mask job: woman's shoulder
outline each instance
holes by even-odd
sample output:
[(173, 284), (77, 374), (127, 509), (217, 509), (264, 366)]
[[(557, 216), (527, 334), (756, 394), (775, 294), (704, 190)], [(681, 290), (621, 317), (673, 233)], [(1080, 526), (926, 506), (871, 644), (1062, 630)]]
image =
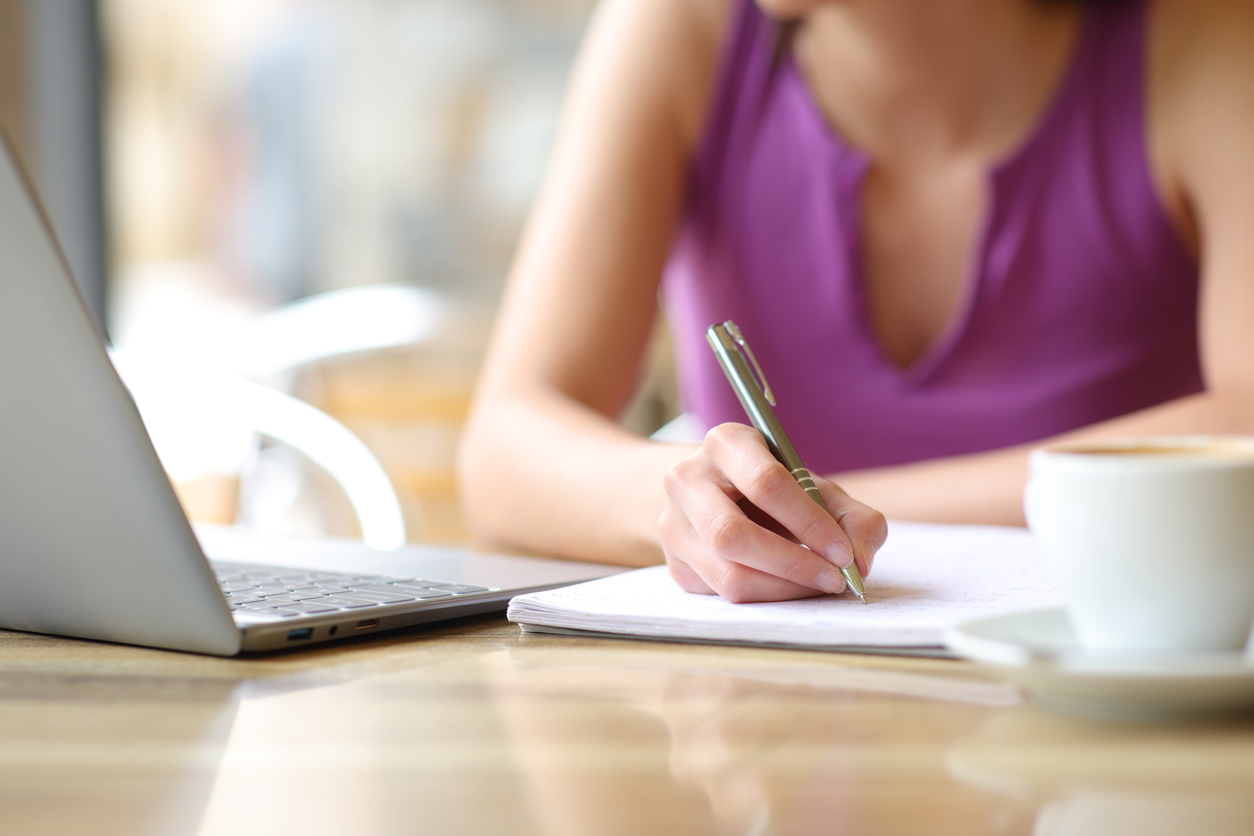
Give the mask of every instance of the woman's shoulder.
[(1152, 14), (1157, 15), (1165, 23), (1169, 24), (1161, 30), (1163, 35), (1182, 44), (1200, 34), (1209, 33), (1215, 36), (1225, 32), (1233, 34), (1232, 28), (1245, 29), (1254, 21), (1254, 4), (1247, 0), (1150, 0)]
[(680, 102), (680, 122), (686, 147), (695, 147), (701, 133), (709, 102), (716, 81), (719, 59), (733, 23), (733, 16), (743, 0), (661, 0), (661, 4), (672, 6), (671, 13), (676, 15), (677, 22), (682, 28), (682, 36), (675, 44), (683, 54), (674, 56), (677, 65), (682, 65), (681, 77), (686, 83), (684, 95)]
[(1166, 96), (1183, 96), (1192, 100), (1205, 91), (1196, 88), (1199, 83), (1218, 86), (1211, 92), (1220, 96), (1235, 92), (1248, 93), (1253, 78), (1248, 72), (1254, 65), (1254, 0), (1150, 0), (1149, 21), (1149, 48), (1150, 70)]
[(607, 0), (598, 11), (589, 30), (587, 48), (594, 63), (598, 58), (613, 64), (612, 74), (622, 76), (634, 92), (673, 112), (684, 144), (691, 148), (698, 139), (716, 72), (716, 66), (736, 8), (743, 0)]
[(1154, 166), (1171, 203), (1178, 203), (1194, 242), (1201, 237), (1197, 227), (1203, 220), (1196, 217), (1200, 191), (1222, 193), (1238, 183), (1244, 191), (1254, 184), (1254, 157), (1248, 151), (1254, 144), (1254, 113), (1248, 105), (1254, 98), (1254, 2), (1250, 0), (1149, 0), (1148, 37), (1148, 126)]

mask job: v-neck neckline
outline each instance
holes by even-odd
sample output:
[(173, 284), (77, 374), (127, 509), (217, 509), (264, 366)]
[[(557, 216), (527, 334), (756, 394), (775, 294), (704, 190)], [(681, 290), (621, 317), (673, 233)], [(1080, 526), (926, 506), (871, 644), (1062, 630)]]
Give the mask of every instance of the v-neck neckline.
[(863, 192), (871, 161), (865, 152), (849, 143), (828, 120), (793, 53), (789, 51), (780, 67), (802, 91), (810, 114), (821, 128), (836, 164), (835, 185), (840, 193), (848, 267), (847, 274), (856, 303), (851, 315), (885, 370), (908, 385), (921, 385), (941, 367), (968, 333), (984, 289), (986, 268), (996, 220), (1000, 218), (1006, 185), (1026, 165), (1060, 119), (1068, 103), (1073, 100), (1092, 37), (1093, 11), (1082, 7), (1066, 63), (1044, 105), (1024, 137), (1010, 152), (987, 168), (984, 178), (987, 199), (967, 261), (956, 306), (941, 330), (909, 364), (902, 366), (890, 358), (872, 320), (865, 278), (863, 246)]

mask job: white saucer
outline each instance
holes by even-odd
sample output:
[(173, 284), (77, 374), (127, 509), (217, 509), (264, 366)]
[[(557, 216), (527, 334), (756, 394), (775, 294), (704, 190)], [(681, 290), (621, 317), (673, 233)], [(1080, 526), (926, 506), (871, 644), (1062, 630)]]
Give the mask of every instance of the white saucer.
[(1080, 648), (1064, 609), (1058, 608), (1009, 614), (965, 623), (950, 630), (945, 637), (948, 647), (958, 655), (993, 666), (1004, 677), (1016, 683), (1033, 701), (1050, 710), (1096, 719), (1128, 721), (1191, 718), (1241, 711), (1254, 711), (1254, 659), (1241, 652), (1164, 655), (1097, 653)]

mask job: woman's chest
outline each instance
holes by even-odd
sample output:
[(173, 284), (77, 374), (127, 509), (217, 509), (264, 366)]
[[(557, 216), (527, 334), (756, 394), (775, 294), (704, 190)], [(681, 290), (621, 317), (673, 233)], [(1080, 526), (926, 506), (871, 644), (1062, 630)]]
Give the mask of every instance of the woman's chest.
[(858, 236), (859, 268), (871, 329), (885, 356), (895, 365), (905, 369), (927, 351), (953, 321), (973, 279), (972, 262), (980, 234), (981, 220), (987, 209), (986, 175), (981, 165), (959, 161), (921, 171), (904, 171), (872, 165), (855, 200), (860, 203)]

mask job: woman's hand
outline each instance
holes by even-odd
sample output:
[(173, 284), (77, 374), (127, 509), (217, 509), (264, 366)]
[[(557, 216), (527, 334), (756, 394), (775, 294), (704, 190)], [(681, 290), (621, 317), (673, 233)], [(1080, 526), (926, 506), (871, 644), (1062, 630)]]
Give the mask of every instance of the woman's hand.
[(728, 422), (711, 430), (698, 450), (669, 468), (665, 478), (667, 501), (658, 523), (658, 533), (672, 578), (687, 592), (716, 594), (737, 603), (792, 599), (845, 590), (845, 581), (840, 571), (856, 559), (863, 576), (869, 572), (872, 557), (888, 536), (884, 515), (854, 500), (833, 483), (819, 477), (813, 478), (832, 514), (827, 513), (809, 498), (785, 467), (772, 456), (762, 436), (751, 427)]

